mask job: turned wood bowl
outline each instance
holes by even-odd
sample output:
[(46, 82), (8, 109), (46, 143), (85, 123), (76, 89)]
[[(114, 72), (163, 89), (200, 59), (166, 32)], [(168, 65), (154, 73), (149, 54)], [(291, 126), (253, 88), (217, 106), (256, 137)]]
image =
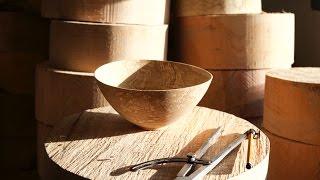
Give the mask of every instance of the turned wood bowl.
[(145, 129), (150, 130), (158, 129), (166, 126), (174, 122), (177, 122), (189, 114), (202, 98), (206, 92), (212, 80), (213, 76), (207, 71), (198, 67), (181, 63), (166, 61), (142, 60), (124, 60), (108, 63), (98, 68), (95, 72), (95, 77), (98, 81), (98, 85), (103, 94), (106, 99), (115, 110), (127, 120)]

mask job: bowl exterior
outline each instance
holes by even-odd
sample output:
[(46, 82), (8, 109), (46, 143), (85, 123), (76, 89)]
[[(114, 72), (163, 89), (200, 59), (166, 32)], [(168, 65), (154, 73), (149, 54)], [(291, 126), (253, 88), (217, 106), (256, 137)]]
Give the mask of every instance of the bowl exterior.
[(106, 99), (117, 112), (129, 121), (145, 129), (152, 130), (161, 128), (181, 119), (185, 116), (187, 116), (200, 101), (203, 97), (207, 90), (212, 80), (206, 82), (195, 86), (185, 88), (169, 90), (159, 91), (144, 91), (125, 89), (118, 88), (110, 86), (104, 84), (99, 82), (99, 87)]

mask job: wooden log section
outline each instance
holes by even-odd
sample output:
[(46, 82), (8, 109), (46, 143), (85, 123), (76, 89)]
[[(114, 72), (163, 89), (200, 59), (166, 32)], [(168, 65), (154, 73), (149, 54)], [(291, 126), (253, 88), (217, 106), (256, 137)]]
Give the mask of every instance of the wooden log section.
[(137, 24), (154, 25), (169, 24), (169, 18), (170, 0), (159, 0), (155, 1), (145, 0), (82, 0), (67, 0), (69, 1), (61, 0), (42, 0), (42, 16), (53, 19), (59, 19), (79, 21), (110, 23)]
[(209, 89), (204, 97), (201, 101), (199, 105), (227, 112), (243, 118), (249, 118), (262, 117), (263, 113), (263, 101), (264, 93), (265, 75), (268, 69), (261, 70), (209, 70), (213, 75), (213, 82), (209, 88)]
[(268, 175), (268, 179), (273, 180), (281, 180), (285, 179), (296, 180), (306, 179), (311, 180), (316, 180), (320, 179), (320, 170), (319, 166), (320, 162), (320, 146), (301, 143), (283, 138), (282, 138), (265, 130), (264, 131), (270, 140), (271, 145), (270, 160)]
[(183, 62), (195, 65), (206, 69), (223, 70), (230, 69), (234, 70), (245, 69), (287, 68), (290, 67), (294, 60), (294, 14), (288, 13), (262, 13), (258, 14), (219, 15), (187, 17), (176, 18), (174, 23), (174, 34), (173, 38), (174, 46), (173, 55), (175, 59), (181, 59)]
[(196, 0), (177, 0), (176, 2), (175, 9), (176, 15), (181, 17), (184, 16), (195, 16), (204, 15), (225, 14), (243, 14), (256, 13), (260, 13), (262, 12), (261, 1), (257, 0), (200, 0), (202, 1)]
[(36, 16), (26, 14), (22, 13), (12, 12), (0, 12), (0, 52), (34, 52), (42, 55), (47, 58), (48, 46), (49, 25), (48, 20), (43, 19)]
[(53, 21), (51, 25), (50, 58), (50, 62), (55, 66), (63, 69), (77, 71), (92, 72), (101, 65), (112, 61), (119, 60), (142, 59), (161, 60), (166, 59), (167, 31), (168, 25), (152, 26), (113, 24), (87, 23), (64, 21)]
[[(60, 124), (56, 125), (45, 145), (46, 151), (51, 159), (64, 169), (79, 176), (92, 179), (173, 179), (184, 164), (169, 164), (135, 172), (127, 172), (129, 166), (152, 159), (170, 157), (181, 157), (185, 156), (190, 152), (195, 152), (208, 137), (221, 125), (224, 130), (222, 136), (215, 145), (210, 148), (204, 158), (207, 159), (218, 153), (220, 150), (232, 141), (238, 136), (250, 128), (258, 129), (255, 126), (244, 120), (223, 112), (201, 107), (196, 107), (191, 114), (183, 121), (168, 127), (168, 128), (155, 131), (145, 131), (130, 123), (117, 114), (111, 107), (88, 110), (64, 119)], [(262, 132), (260, 140), (253, 141), (251, 158), (254, 168), (250, 170), (245, 170), (247, 149), (248, 145), (246, 141), (222, 161), (221, 164), (208, 174), (204, 179), (246, 179), (254, 177), (253, 179), (265, 179), (268, 167), (269, 145), (269, 140)]]
[(47, 64), (41, 64), (37, 66), (36, 77), (36, 119), (46, 125), (53, 125), (59, 120), (63, 117), (75, 113), (80, 112), (86, 109), (91, 108), (99, 107), (108, 105), (108, 104), (99, 89), (92, 73), (83, 73), (67, 71), (63, 71), (55, 69), (50, 68)]
[(313, 145), (320, 145), (320, 68), (291, 68), (293, 69), (281, 70), (275, 70), (268, 73), (266, 79), (264, 110), (264, 119), (263, 126), (269, 131), (282, 137)]

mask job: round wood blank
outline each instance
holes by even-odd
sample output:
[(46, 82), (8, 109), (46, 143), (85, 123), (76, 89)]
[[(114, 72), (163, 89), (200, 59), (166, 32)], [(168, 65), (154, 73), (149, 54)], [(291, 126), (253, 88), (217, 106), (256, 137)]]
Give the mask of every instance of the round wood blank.
[(169, 12), (170, 0), (158, 0), (154, 1), (146, 0), (79, 0), (67, 0), (69, 1), (61, 0), (42, 0), (42, 16), (53, 19), (61, 19), (79, 21), (81, 21), (111, 23), (136, 24), (150, 25), (154, 25), (169, 24)]
[(94, 72), (95, 69), (106, 63), (117, 60), (143, 59), (162, 60), (166, 59), (167, 31), (168, 25), (152, 26), (113, 24), (88, 23), (61, 21), (53, 21), (51, 25), (50, 58), (50, 62), (56, 67), (68, 70), (90, 72)]
[(279, 136), (305, 143), (316, 145), (320, 145), (320, 68), (291, 68), (293, 69), (281, 70), (275, 70), (268, 73), (266, 79), (264, 114), (264, 119), (263, 126), (269, 131)]
[(77, 113), (89, 108), (93, 108), (100, 107), (108, 105), (108, 104), (98, 87), (94, 77), (92, 73), (83, 73), (68, 71), (64, 71), (56, 69), (51, 68), (45, 63), (44, 63), (37, 66), (36, 77), (36, 119), (41, 122), (47, 125), (53, 125), (58, 122), (61, 118), (72, 114)]
[[(60, 124), (55, 127), (45, 145), (49, 157), (61, 167), (66, 170), (82, 177), (93, 179), (173, 179), (184, 164), (169, 164), (135, 172), (127, 172), (129, 166), (152, 159), (179, 156), (185, 156), (190, 152), (195, 152), (201, 145), (220, 125), (224, 130), (222, 137), (218, 141), (207, 153), (204, 158), (210, 158), (238, 136), (251, 128), (257, 129), (255, 126), (244, 120), (223, 112), (201, 107), (196, 107), (188, 118), (164, 129), (156, 131), (145, 131), (130, 123), (117, 114), (111, 107), (88, 110), (82, 113), (74, 115), (64, 119)], [(251, 160), (255, 168), (245, 171), (247, 147), (247, 140), (220, 163), (221, 164), (208, 174), (205, 179), (221, 179), (236, 178), (248, 179), (248, 177), (254, 177), (254, 179), (265, 179), (267, 174), (269, 150), (269, 140), (262, 132), (260, 140), (253, 141)]]
[(306, 144), (282, 138), (271, 133), (266, 131), (264, 131), (270, 140), (271, 146), (270, 158), (270, 162), (268, 174), (268, 179), (286, 179), (299, 180), (303, 179), (310, 180), (318, 180), (320, 177), (320, 171), (319, 167), (320, 161), (320, 146)]
[(260, 13), (262, 12), (261, 1), (257, 0), (200, 0), (177, 0), (175, 9), (177, 17), (178, 16), (194, 16), (203, 15), (224, 14), (243, 14), (256, 13)]
[(209, 70), (213, 75), (213, 82), (209, 88), (209, 89), (204, 97), (201, 101), (199, 105), (211, 108), (230, 113), (243, 118), (249, 118), (262, 117), (263, 113), (263, 101), (264, 93), (265, 75), (268, 70), (227, 70), (223, 71), (213, 70)]
[(179, 59), (186, 63), (192, 64), (207, 69), (223, 70), (230, 69), (234, 70), (249, 69), (284, 68), (290, 68), (294, 60), (294, 14), (288, 13), (261, 13), (259, 14), (218, 15), (203, 16), (185, 17), (177, 18), (174, 24), (174, 34), (173, 38), (174, 54), (175, 59)]

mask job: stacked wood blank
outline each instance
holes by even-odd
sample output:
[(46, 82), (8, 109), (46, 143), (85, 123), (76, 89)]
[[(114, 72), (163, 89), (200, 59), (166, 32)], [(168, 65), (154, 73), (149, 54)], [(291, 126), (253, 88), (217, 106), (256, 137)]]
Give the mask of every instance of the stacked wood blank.
[[(286, 70), (275, 70), (267, 73), (266, 81), (263, 124), (264, 128), (276, 137), (273, 143), (275, 144), (271, 156), (274, 166), (270, 171), (270, 175), (273, 176), (285, 177), (290, 168), (290, 171), (297, 169), (294, 174), (296, 179), (318, 179), (320, 176), (319, 170), (320, 158), (320, 102), (320, 68), (294, 68)], [(287, 148), (285, 157), (289, 159), (296, 159), (298, 155), (297, 153), (301, 153), (301, 161), (296, 160), (289, 163), (282, 167), (281, 171), (276, 170), (276, 168), (282, 166), (283, 162), (281, 158), (276, 158)], [(277, 142), (285, 141), (281, 139), (286, 139), (284, 145)], [(288, 153), (291, 157), (287, 157)]]
[(46, 63), (38, 65), (36, 75), (36, 116), (37, 120), (48, 125), (53, 125), (62, 117), (75, 113), (82, 111), (85, 109), (99, 107), (104, 106), (108, 104), (101, 93), (94, 78), (93, 73), (84, 73), (60, 70), (51, 68)]
[(36, 76), (37, 82), (36, 113), (36, 117), (39, 122), (38, 129), (38, 148), (39, 154), (38, 158), (40, 175), (43, 179), (60, 179), (59, 177), (55, 178), (56, 174), (49, 171), (53, 164), (48, 163), (49, 159), (45, 155), (43, 147), (43, 141), (51, 129), (53, 125), (65, 116), (73, 113), (77, 113), (89, 108), (94, 108), (108, 105), (100, 91), (93, 76), (95, 69), (106, 63), (119, 60), (128, 60), (143, 59), (162, 60), (166, 59), (167, 34), (169, 15), (169, 6), (170, 0), (158, 0), (156, 1), (144, 0), (70, 0), (66, 1), (62, 0), (42, 0), (42, 15), (47, 18), (51, 19), (49, 60), (48, 64), (43, 64), (39, 65)]
[(295, 141), (280, 137), (271, 133), (267, 131), (264, 131), (270, 140), (271, 151), (270, 152), (269, 166), (268, 175), (268, 179), (273, 180), (281, 180), (286, 179), (295, 180), (299, 180), (303, 179), (308, 180), (319, 180), (320, 176), (320, 171), (319, 167), (320, 161), (320, 146), (316, 145), (312, 145)]
[(79, 3), (79, 0), (67, 0), (69, 1), (61, 0), (42, 0), (42, 16), (53, 19), (62, 19), (78, 21), (98, 22), (105, 23), (115, 23), (132, 24), (153, 25), (157, 25), (168, 24), (169, 20), (169, 10), (170, 0), (158, 0), (154, 1), (146, 0), (121, 0), (121, 2), (118, 0), (81, 0)]
[[(278, 11), (283, 11), (290, 12), (294, 13), (296, 18), (295, 25), (295, 66), (297, 67), (301, 66), (308, 67), (320, 67), (320, 54), (319, 50), (320, 44), (320, 11), (312, 8), (312, 0), (305, 1), (297, 0), (263, 0), (263, 9), (271, 12)], [(317, 0), (313, 0), (318, 3), (320, 2)]]
[(51, 68), (47, 63), (37, 65), (36, 78), (36, 118), (38, 122), (38, 140), (37, 138), (38, 145), (37, 149), (38, 155), (38, 167), (40, 175), (42, 178), (46, 179), (51, 172), (47, 170), (53, 166), (48, 160), (48, 158), (44, 152), (44, 148), (43, 143), (45, 138), (46, 138), (54, 124), (58, 123), (58, 120), (63, 118), (65, 116), (85, 110), (85, 109), (99, 107), (108, 105), (98, 87), (94, 78), (93, 73), (84, 73), (60, 70)]
[(213, 75), (213, 82), (205, 96), (199, 104), (200, 106), (204, 106), (213, 107), (216, 109), (238, 115), (238, 116), (243, 117), (260, 117), (263, 113), (263, 101), (264, 93), (265, 75), (268, 70), (262, 70), (236, 70), (232, 71), (216, 70), (209, 70)]
[(173, 8), (176, 10), (176, 17), (174, 20), (173, 35), (172, 37), (173, 43), (170, 54), (171, 58), (177, 60), (204, 68), (214, 74), (213, 82), (206, 95), (200, 103), (200, 105), (228, 112), (244, 118), (252, 118), (261, 117), (263, 112), (264, 80), (265, 73), (272, 68), (290, 68), (294, 61), (294, 14), (288, 13), (264, 13), (261, 9), (261, 1), (257, 0), (253, 1), (247, 0), (207, 0), (203, 1), (187, 0), (178, 0)]
[(202, 15), (223, 14), (238, 14), (257, 13), (261, 13), (262, 10), (261, 5), (261, 1), (259, 0), (200, 0), (176, 0), (176, 15), (180, 17), (187, 16), (198, 16)]
[(50, 62), (53, 66), (68, 70), (89, 72), (93, 72), (98, 67), (106, 63), (117, 60), (143, 59), (160, 60), (166, 59), (167, 31), (167, 25), (152, 26), (138, 25), (109, 24), (93, 23), (85, 23), (72, 21), (53, 21), (51, 25), (50, 54)]
[[(242, 119), (226, 113), (202, 107), (196, 107), (184, 121), (157, 131), (143, 131), (139, 128), (126, 120), (109, 107), (88, 110), (80, 114), (73, 115), (62, 120), (55, 127), (45, 144), (46, 150), (50, 158), (62, 168), (67, 171), (88, 179), (174, 179), (176, 175), (183, 165), (183, 163), (174, 163), (135, 172), (128, 171), (127, 167), (146, 161), (160, 158), (175, 157), (185, 157), (188, 153), (196, 151), (219, 126), (223, 126), (223, 132), (221, 138), (208, 151), (203, 159), (210, 159), (241, 134), (252, 128), (257, 130), (257, 127)], [(246, 170), (245, 166), (246, 164), (248, 141), (245, 141), (219, 164), (216, 168), (211, 171), (204, 179), (241, 179), (245, 180), (250, 179), (265, 180), (267, 174), (270, 146), (268, 139), (262, 131), (260, 139), (252, 141), (252, 153), (250, 160), (253, 165), (252, 170)]]
[(287, 68), (292, 66), (294, 58), (294, 14), (288, 13), (262, 13), (260, 14), (224, 15), (198, 16), (177, 18), (175, 22), (176, 32), (175, 31), (176, 56), (184, 62), (208, 69), (222, 70), (248, 69)]

